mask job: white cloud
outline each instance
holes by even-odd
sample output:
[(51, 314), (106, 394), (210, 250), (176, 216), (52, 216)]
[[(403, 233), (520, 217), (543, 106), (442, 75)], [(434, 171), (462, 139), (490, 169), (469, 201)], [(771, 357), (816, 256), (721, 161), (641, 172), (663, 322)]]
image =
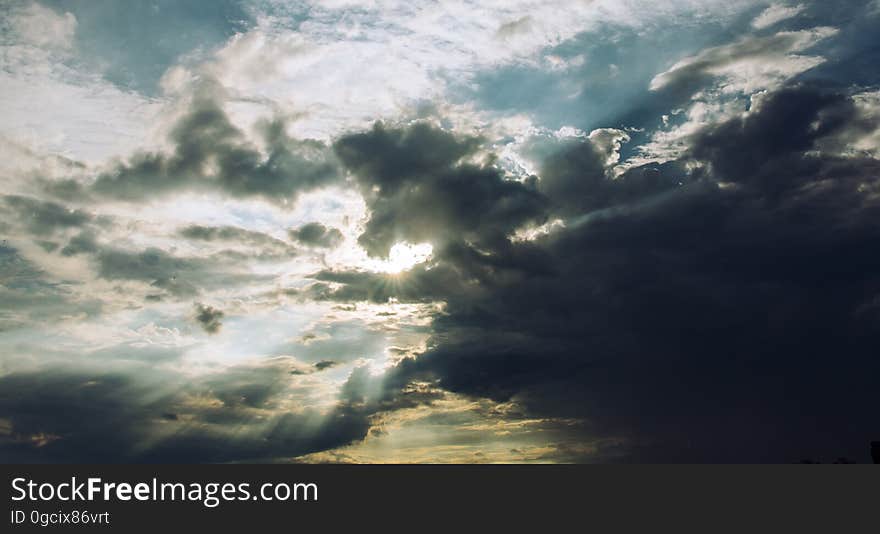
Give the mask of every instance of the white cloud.
[(619, 167), (627, 168), (653, 162), (664, 162), (678, 158), (688, 149), (692, 137), (707, 125), (726, 120), (746, 111), (749, 100), (759, 99), (761, 94), (779, 87), (788, 80), (823, 63), (826, 59), (817, 55), (802, 54), (820, 42), (837, 34), (838, 30), (830, 27), (818, 27), (812, 29), (761, 36), (749, 35), (731, 43), (702, 50), (698, 54), (682, 59), (669, 69), (655, 76), (649, 88), (655, 91), (678, 85), (693, 91), (689, 105), (672, 113), (684, 119), (673, 122), (668, 114), (662, 117), (662, 127), (652, 134), (650, 140), (639, 148), (636, 154)]
[(774, 87), (793, 76), (806, 71), (824, 62), (824, 58), (799, 54), (838, 32), (834, 27), (818, 27), (813, 29), (791, 32), (779, 32), (774, 35), (761, 37), (749, 36), (730, 44), (705, 49), (698, 54), (681, 60), (666, 71), (655, 76), (650, 85), (651, 90), (659, 90), (676, 83), (698, 82), (700, 77), (709, 76), (719, 78), (722, 91), (730, 93), (734, 92), (749, 93)]
[(709, 99), (694, 101), (687, 110), (676, 110), (674, 114), (683, 116), (683, 121), (673, 126), (669, 126), (670, 116), (664, 116), (664, 128), (653, 133), (649, 141), (638, 148), (637, 153), (620, 165), (621, 169), (632, 168), (652, 162), (662, 163), (676, 159), (683, 155), (689, 148), (692, 141), (692, 137), (708, 125), (724, 121), (744, 112), (746, 107), (745, 103), (738, 99), (728, 100)]
[(876, 158), (880, 157), (880, 91), (869, 91), (853, 95), (854, 110), (857, 118), (855, 127), (843, 129), (832, 136), (820, 140), (817, 144), (818, 150), (822, 153), (828, 153), (846, 157), (867, 157)]
[(84, 78), (62, 67), (52, 66), (49, 73), (31, 74), (18, 71), (0, 71), (0, 114), (3, 118), (1, 133), (39, 152), (58, 154), (85, 162), (98, 163), (112, 156), (125, 154), (149, 144), (150, 124), (160, 108), (160, 102), (122, 91), (113, 85), (96, 78)]
[(519, 63), (547, 69), (562, 69), (583, 63), (583, 56), (568, 60), (542, 53), (549, 46), (556, 45), (581, 33), (615, 27), (644, 28), (661, 20), (693, 18), (701, 20), (729, 17), (753, 4), (751, 0), (740, 2), (681, 0), (662, 2), (640, 0), (614, 1), (608, 0), (550, 1), (524, 0), (473, 2), (460, 0), (447, 2), (374, 0), (366, 1), (307, 2), (308, 20), (296, 19), (304, 9), (300, 3), (291, 10), (287, 2), (254, 2), (258, 23), (252, 31), (232, 39), (205, 68), (240, 101), (235, 106), (239, 121), (252, 121), (255, 115), (279, 108), (297, 113), (300, 119), (291, 127), (295, 135), (324, 138), (380, 120), (396, 116), (422, 101), (443, 101), (451, 84), (468, 84), (477, 71), (498, 66)]
[(752, 26), (757, 29), (765, 29), (781, 22), (792, 18), (804, 11), (805, 6), (801, 4), (793, 6), (777, 5), (770, 6), (752, 21)]
[(618, 163), (620, 156), (620, 149), (622, 145), (630, 140), (630, 136), (625, 132), (621, 130), (610, 128), (603, 128), (592, 131), (589, 136), (589, 139), (597, 151), (605, 157), (604, 163), (606, 167), (610, 167)]
[(0, 135), (35, 152), (56, 154), (87, 162), (100, 162), (111, 156), (129, 152), (147, 142), (148, 126), (159, 109), (158, 102), (133, 93), (124, 91), (95, 75), (82, 72), (75, 59), (74, 38), (77, 25), (75, 17), (69, 13), (60, 14), (34, 3), (11, 12), (9, 20), (10, 31), (0, 43), (0, 127)]
[[(479, 70), (517, 62), (553, 70), (583, 63), (582, 56), (567, 60), (543, 53), (546, 47), (563, 42), (581, 32), (599, 30), (615, 25), (641, 29), (665, 19), (722, 19), (733, 16), (758, 0), (741, 2), (682, 0), (659, 2), (644, 0), (589, 0), (544, 2), (536, 0), (473, 2), (461, 0), (447, 2), (386, 0), (291, 3), (271, 0), (253, 0), (250, 5), (258, 23), (251, 31), (235, 36), (206, 63), (199, 65), (185, 62), (170, 68), (161, 82), (168, 101), (181, 97), (194, 78), (215, 77), (229, 93), (227, 110), (238, 125), (247, 128), (258, 118), (275, 112), (296, 118), (290, 129), (292, 135), (325, 139), (378, 120), (397, 117), (428, 101), (444, 105), (450, 84), (466, 84)], [(75, 43), (76, 19), (69, 13), (60, 14), (32, 3), (13, 19), (17, 29), (3, 46), (0, 87), (0, 112), (5, 118), (0, 133), (36, 150), (95, 162), (142, 147), (153, 147), (166, 103), (123, 90), (93, 74), (77, 72)], [(456, 114), (475, 112), (460, 106)]]
[(52, 10), (35, 3), (22, 7), (14, 8), (9, 15), (11, 23), (12, 36), (20, 42), (46, 49), (65, 50), (72, 48), (77, 24), (76, 17), (72, 13), (57, 14)]
[[(519, 166), (515, 152), (523, 138), (539, 132), (552, 139), (589, 136), (573, 127), (543, 132), (524, 114), (495, 118), (469, 105), (450, 104), (446, 98), (450, 83), (468, 83), (479, 70), (518, 63), (550, 70), (582, 65), (586, 57), (560, 58), (544, 50), (580, 33), (616, 25), (640, 28), (664, 17), (678, 18), (685, 12), (701, 17), (730, 15), (743, 8), (724, 2), (569, 1), (411, 2), (374, 1), (370, 2), (321, 2), (309, 7), (310, 19), (295, 24), (282, 12), (260, 15), (256, 28), (232, 38), (204, 64), (181, 63), (168, 70), (161, 82), (165, 98), (158, 100), (123, 90), (92, 73), (78, 72), (75, 44), (76, 19), (34, 6), (19, 19), (12, 39), (2, 43), (0, 82), (0, 133), (13, 141), (0, 148), (20, 160), (12, 169), (33, 169), (48, 165), (40, 153), (54, 153), (95, 164), (138, 148), (153, 148), (153, 134), (169, 125), (196, 88), (218, 81), (218, 94), (239, 126), (250, 127), (256, 117), (275, 112), (294, 119), (290, 134), (325, 139), (377, 119), (395, 121), (430, 106), (429, 118), (457, 131), (485, 133), (487, 139), (500, 139), (512, 131), (519, 141), (494, 147)], [(103, 280), (94, 259), (86, 254), (65, 258), (19, 235), (14, 244), (25, 258), (42, 267), (50, 283), (65, 283), (70, 301), (100, 301), (101, 315), (59, 324), (68, 351), (81, 352), (94, 347), (137, 346), (180, 349), (182, 369), (229, 364), (272, 351), (285, 339), (331, 311), (331, 304), (288, 304), (264, 296), (274, 290), (303, 287), (312, 273), (325, 268), (375, 268), (357, 242), (368, 212), (356, 191), (334, 189), (306, 194), (286, 210), (260, 203), (193, 194), (137, 205), (109, 202), (88, 207), (95, 217), (113, 224), (94, 227), (99, 244), (135, 254), (154, 246), (177, 258), (206, 258), (229, 247), (225, 244), (193, 244), (179, 238), (178, 229), (186, 224), (232, 225), (284, 239), (288, 228), (315, 221), (340, 229), (345, 239), (339, 248), (318, 253), (305, 251), (281, 263), (242, 262), (242, 281), (204, 287), (198, 297), (228, 312), (222, 331), (206, 338), (188, 322), (192, 304), (181, 300), (145, 301), (145, 295), (161, 292), (145, 280)], [(404, 321), (427, 320), (419, 310), (395, 302), (393, 320), (382, 315), (381, 325), (398, 329), (384, 334), (394, 346), (422, 346), (424, 339), (408, 331)], [(609, 165), (616, 164), (626, 133), (609, 129), (590, 132), (589, 138), (604, 150)], [(400, 269), (425, 258), (417, 249), (401, 259)], [(33, 24), (43, 16), (49, 21), (50, 34), (42, 37)], [(79, 231), (70, 230), (52, 237), (61, 248)], [(372, 353), (365, 356), (382, 366), (392, 358)]]

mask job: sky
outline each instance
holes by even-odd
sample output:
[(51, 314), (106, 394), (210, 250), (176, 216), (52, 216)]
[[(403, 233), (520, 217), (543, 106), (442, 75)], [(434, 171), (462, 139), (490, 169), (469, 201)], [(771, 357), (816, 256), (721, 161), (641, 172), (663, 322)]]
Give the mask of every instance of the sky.
[(875, 0), (811, 1), (695, 0), (437, 1), (417, 0), (142, 0), (0, 0), (0, 460), (8, 462), (729, 463), (869, 461), (869, 442), (879, 439), (880, 315), (880, 2)]

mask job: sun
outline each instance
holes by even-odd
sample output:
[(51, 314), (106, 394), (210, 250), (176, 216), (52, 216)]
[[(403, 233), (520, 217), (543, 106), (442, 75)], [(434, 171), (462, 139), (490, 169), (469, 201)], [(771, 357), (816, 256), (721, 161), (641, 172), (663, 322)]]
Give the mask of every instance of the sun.
[(427, 243), (413, 244), (401, 242), (392, 246), (390, 250), (388, 259), (380, 262), (378, 266), (378, 270), (391, 274), (398, 274), (426, 261), (431, 257), (433, 250), (432, 245)]

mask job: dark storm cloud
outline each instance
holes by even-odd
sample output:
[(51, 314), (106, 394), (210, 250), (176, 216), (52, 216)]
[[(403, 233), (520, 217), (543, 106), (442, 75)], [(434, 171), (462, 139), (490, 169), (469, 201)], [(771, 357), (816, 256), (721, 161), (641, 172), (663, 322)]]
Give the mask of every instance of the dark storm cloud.
[(606, 161), (607, 153), (593, 142), (573, 141), (547, 156), (540, 165), (538, 189), (550, 199), (555, 213), (565, 216), (573, 216), (619, 205), (625, 205), (655, 196), (678, 186), (682, 180), (683, 168), (676, 162), (642, 167), (626, 172), (622, 176), (614, 177), (607, 172)]
[(302, 244), (309, 246), (325, 248), (333, 248), (339, 245), (343, 239), (342, 233), (338, 229), (326, 226), (320, 223), (314, 222), (303, 225), (298, 228), (289, 230), (289, 236), (294, 240)]
[(875, 29), (880, 19), (880, 10), (875, 0), (843, 0), (835, 3), (823, 2), (812, 2), (807, 5), (806, 14), (799, 19), (805, 23), (830, 25), (841, 29), (840, 35), (834, 40), (829, 55), (831, 60), (813, 70), (806, 73), (803, 78), (826, 84), (828, 80), (845, 80), (849, 83), (859, 86), (876, 86), (880, 81), (880, 72), (872, 67), (880, 61), (880, 49), (876, 45)]
[(346, 168), (355, 175), (370, 211), (370, 219), (358, 242), (373, 256), (387, 256), (390, 247), (400, 240), (413, 243), (430, 242), (435, 246), (464, 241), (480, 244), (503, 239), (520, 225), (541, 219), (543, 212), (543, 197), (528, 185), (505, 179), (496, 168), (462, 161), (468, 156), (473, 156), (479, 145), (479, 140), (471, 137), (459, 137), (425, 123), (418, 123), (409, 127), (391, 129), (377, 123), (370, 132), (345, 136), (334, 143), (334, 149)]
[[(570, 146), (546, 160), (538, 188), (552, 198), (534, 204), (567, 216), (567, 226), (533, 242), (483, 241), (478, 250), (464, 241), (437, 251), (433, 268), (458, 278), (432, 284), (418, 268), (393, 285), (365, 273), (320, 273), (315, 277), (329, 283), (324, 296), (375, 300), (408, 294), (410, 283), (447, 305), (433, 320), (434, 334), (424, 355), (401, 362), (385, 380), (389, 395), (412, 380), (434, 380), (446, 390), (504, 401), (515, 398), (531, 415), (584, 419), (587, 436), (625, 439), (630, 461), (796, 461), (805, 456), (865, 458), (865, 447), (880, 424), (874, 401), (879, 365), (874, 355), (880, 329), (880, 255), (875, 244), (880, 242), (880, 165), (875, 159), (817, 152), (817, 148), (844, 132), (865, 127), (847, 95), (797, 85), (757, 99), (751, 113), (705, 129), (693, 138), (690, 152), (679, 161), (634, 169), (614, 181), (603, 176), (592, 145)], [(421, 168), (408, 187), (434, 180), (435, 173)], [(457, 189), (448, 202), (468, 204), (468, 193)]]
[(92, 215), (82, 210), (70, 208), (55, 202), (49, 202), (23, 196), (13, 195), (5, 195), (3, 199), (4, 210), (10, 216), (10, 220), (22, 224), (32, 233), (36, 235), (47, 235), (59, 229), (83, 227), (93, 219)]
[(171, 131), (169, 139), (174, 148), (171, 153), (142, 153), (100, 175), (91, 187), (99, 195), (129, 200), (152, 198), (174, 191), (189, 190), (216, 191), (240, 198), (260, 198), (282, 204), (294, 200), (299, 193), (331, 183), (339, 178), (336, 165), (330, 150), (320, 141), (293, 139), (287, 136), (282, 122), (276, 121), (261, 124), (260, 134), (266, 147), (265, 154), (249, 141), (243, 132), (234, 125), (214, 98), (202, 95), (196, 98), (188, 110)]
[(877, 125), (868, 123), (861, 118), (851, 98), (845, 95), (800, 88), (788, 88), (756, 101), (754, 112), (743, 118), (738, 118), (707, 128), (695, 140), (691, 150), (691, 157), (710, 164), (713, 175), (719, 179), (761, 188), (766, 196), (793, 193), (811, 184), (821, 186), (824, 178), (833, 179), (824, 186), (837, 188), (858, 186), (864, 178), (870, 181), (877, 173), (877, 160), (858, 158), (837, 158), (814, 153), (818, 142), (836, 135), (850, 133), (856, 134), (876, 130)]
[(0, 376), (0, 420), (8, 423), (0, 428), (0, 454), (6, 461), (23, 462), (216, 462), (283, 459), (341, 446), (364, 437), (370, 428), (368, 419), (376, 406), (367, 404), (357, 391), (364, 379), (354, 373), (335, 406), (324, 414), (299, 404), (294, 411), (284, 408), (300, 379), (296, 370), (311, 369), (286, 356), (231, 367), (200, 378), (182, 380), (179, 376), (160, 367), (114, 363), (112, 370), (71, 369), (63, 366)]
[(195, 303), (195, 319), (206, 332), (210, 334), (218, 333), (222, 325), (222, 320), (224, 316), (224, 312), (222, 310), (206, 305), (199, 303)]

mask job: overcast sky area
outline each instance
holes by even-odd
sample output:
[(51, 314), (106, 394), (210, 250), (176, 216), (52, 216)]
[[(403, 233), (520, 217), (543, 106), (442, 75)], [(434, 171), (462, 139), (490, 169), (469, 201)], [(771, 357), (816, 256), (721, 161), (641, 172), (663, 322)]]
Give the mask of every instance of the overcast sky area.
[(625, 0), (326, 0), (143, 0), (0, 0), (0, 460), (8, 462), (728, 462), (869, 461), (869, 442), (880, 438), (880, 20), (879, 1)]

